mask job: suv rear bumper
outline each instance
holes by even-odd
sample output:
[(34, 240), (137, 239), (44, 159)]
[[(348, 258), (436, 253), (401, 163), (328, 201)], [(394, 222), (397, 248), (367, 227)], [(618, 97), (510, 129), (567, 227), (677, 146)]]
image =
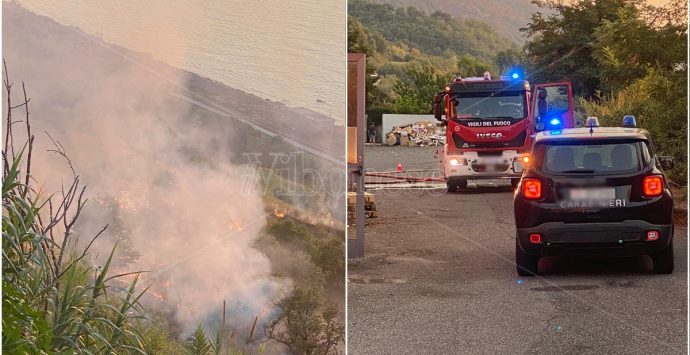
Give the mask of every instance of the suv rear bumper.
[[(555, 255), (634, 256), (658, 252), (668, 246), (672, 238), (673, 230), (673, 225), (657, 225), (639, 220), (627, 220), (622, 222), (610, 223), (577, 223), (547, 222), (532, 228), (517, 228), (518, 245), (524, 253), (544, 256)], [(654, 241), (646, 241), (646, 233), (653, 230), (659, 232), (659, 238)], [(541, 234), (541, 243), (537, 244), (530, 242), (530, 235), (534, 233)]]

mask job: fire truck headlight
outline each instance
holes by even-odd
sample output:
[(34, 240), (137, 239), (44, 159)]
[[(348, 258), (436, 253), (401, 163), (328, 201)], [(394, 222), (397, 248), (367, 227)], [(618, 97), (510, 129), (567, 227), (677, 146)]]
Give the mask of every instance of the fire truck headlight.
[(450, 161), (450, 165), (455, 166), (459, 165), (458, 164), (458, 160), (456, 159), (451, 159)]

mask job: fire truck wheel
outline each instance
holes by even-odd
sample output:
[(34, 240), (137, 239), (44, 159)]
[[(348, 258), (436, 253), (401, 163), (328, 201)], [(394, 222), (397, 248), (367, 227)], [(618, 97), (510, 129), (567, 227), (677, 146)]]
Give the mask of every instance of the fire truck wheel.
[(520, 178), (514, 178), (512, 179), (511, 180), (511, 184), (514, 189), (517, 188), (520, 182)]
[(539, 256), (531, 255), (523, 253), (517, 243), (517, 237), (516, 239), (516, 268), (518, 275), (523, 276), (532, 276), (538, 274), (538, 266)]
[(448, 192), (455, 192), (459, 190), (459, 189), (463, 189), (467, 187), (467, 179), (449, 178), (447, 182)]
[(658, 274), (669, 274), (673, 272), (674, 268), (674, 263), (673, 246), (671, 242), (666, 248), (659, 252), (651, 255), (653, 260), (654, 272)]

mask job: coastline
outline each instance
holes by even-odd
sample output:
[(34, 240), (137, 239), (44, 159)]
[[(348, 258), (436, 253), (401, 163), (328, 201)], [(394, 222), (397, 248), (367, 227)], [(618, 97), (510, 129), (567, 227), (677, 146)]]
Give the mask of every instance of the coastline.
[[(181, 69), (157, 60), (150, 54), (131, 50), (115, 44), (105, 42), (96, 36), (91, 35), (74, 26), (64, 25), (52, 18), (32, 12), (16, 3), (3, 2), (4, 18), (5, 26), (14, 27), (10, 32), (16, 32), (27, 37), (28, 41), (49, 37), (56, 37), (57, 42), (68, 43), (72, 50), (82, 52), (79, 58), (88, 57), (91, 64), (112, 69), (129, 65), (147, 72), (148, 77), (152, 77), (171, 84), (172, 96), (186, 96), (201, 103), (228, 113), (253, 125), (274, 133), (289, 142), (292, 141), (332, 157), (331, 162), (340, 160), (344, 161), (344, 126), (334, 119), (316, 111), (303, 107), (294, 107), (235, 88), (211, 78), (207, 78), (187, 70)], [(17, 74), (10, 61), (7, 65), (15, 77), (24, 79), (22, 73)], [(61, 49), (55, 51), (62, 56)], [(187, 103), (195, 104), (187, 99)]]

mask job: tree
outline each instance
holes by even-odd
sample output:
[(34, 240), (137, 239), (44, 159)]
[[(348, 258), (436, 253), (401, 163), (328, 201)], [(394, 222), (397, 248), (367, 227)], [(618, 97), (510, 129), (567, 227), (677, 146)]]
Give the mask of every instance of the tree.
[(687, 158), (687, 81), (687, 65), (686, 60), (687, 44), (687, 26), (684, 17), (687, 12), (687, 3), (674, 1), (665, 7), (655, 7), (639, 3), (637, 7), (628, 4), (618, 9), (617, 18), (604, 20), (594, 29), (590, 47), (592, 51), (590, 65), (599, 70), (597, 77), (599, 85), (592, 101), (579, 100), (578, 106), (585, 114), (599, 117), (605, 125), (619, 125), (621, 117), (626, 114), (634, 114), (638, 119), (638, 124), (649, 131), (653, 138), (657, 153), (672, 155), (677, 163), (676, 168), (668, 172), (669, 179), (680, 184), (687, 184)]
[(529, 40), (525, 45), (529, 63), (528, 75), (533, 82), (561, 81), (565, 80), (573, 82), (575, 92), (586, 97), (593, 97), (595, 93), (601, 86), (598, 65), (592, 59), (596, 29), (605, 21), (616, 21), (625, 13), (636, 15), (638, 10), (631, 0), (600, 0), (596, 1), (582, 0), (571, 2), (565, 2), (554, 0), (535, 1), (539, 7), (550, 9), (555, 13), (547, 16), (540, 12), (535, 12), (526, 28), (521, 29), (527, 36)]
[(463, 54), (465, 55), (461, 55), (458, 61), (458, 74), (463, 77), (476, 76), (482, 76), (484, 72), (489, 72), (496, 76), (501, 74), (498, 71), (497, 66), (493, 63), (483, 60), (479, 59), (468, 54)]
[(514, 68), (525, 68), (527, 63), (527, 59), (525, 54), (524, 49), (511, 48), (509, 49), (497, 52), (495, 61), (499, 72), (502, 74), (507, 72)]
[(337, 322), (337, 310), (332, 307), (324, 307), (322, 303), (322, 295), (312, 288), (297, 287), (291, 295), (280, 302), (279, 306), (283, 312), (266, 329), (268, 334), (274, 339), (288, 346), (292, 352), (296, 354), (315, 355), (330, 354), (334, 352), (338, 344), (343, 341), (344, 327)]
[(426, 63), (418, 65), (411, 65), (406, 68), (404, 76), (395, 84), (393, 89), (398, 96), (395, 102), (395, 111), (398, 113), (421, 114), (432, 113), (432, 102), (434, 94), (443, 88), (451, 78), (439, 74), (434, 67)]
[(619, 17), (616, 21), (605, 20), (594, 32), (593, 57), (601, 70), (600, 72), (602, 91), (611, 92), (621, 89), (638, 79), (644, 77), (650, 69), (667, 72), (683, 68), (686, 64), (686, 45), (687, 39), (686, 26), (675, 22), (673, 17), (668, 17), (669, 9), (645, 8), (642, 14), (631, 7), (626, 7), (619, 10)]
[(348, 16), (348, 53), (364, 53), (366, 56), (366, 90), (367, 98), (366, 107), (370, 108), (380, 102), (382, 97), (387, 97), (380, 93), (375, 86), (376, 82), (379, 78), (376, 72), (376, 66), (372, 63), (378, 48), (385, 50), (388, 46), (386, 40), (379, 34), (371, 34), (366, 27), (354, 17)]
[(368, 57), (374, 56), (374, 43), (370, 40), (370, 36), (369, 32), (362, 23), (352, 16), (348, 16), (347, 37), (347, 44), (348, 52), (353, 53), (363, 53)]
[(577, 105), (583, 112), (583, 116), (594, 116), (600, 118), (602, 126), (620, 126), (622, 115), (631, 114), (636, 115), (638, 126), (648, 130), (652, 136), (657, 154), (673, 156), (676, 164), (674, 169), (666, 172), (671, 181), (683, 185), (687, 185), (687, 100), (686, 74), (665, 72), (651, 69), (644, 78), (635, 81), (627, 87), (613, 94), (602, 95), (595, 100), (588, 101), (580, 98)]

